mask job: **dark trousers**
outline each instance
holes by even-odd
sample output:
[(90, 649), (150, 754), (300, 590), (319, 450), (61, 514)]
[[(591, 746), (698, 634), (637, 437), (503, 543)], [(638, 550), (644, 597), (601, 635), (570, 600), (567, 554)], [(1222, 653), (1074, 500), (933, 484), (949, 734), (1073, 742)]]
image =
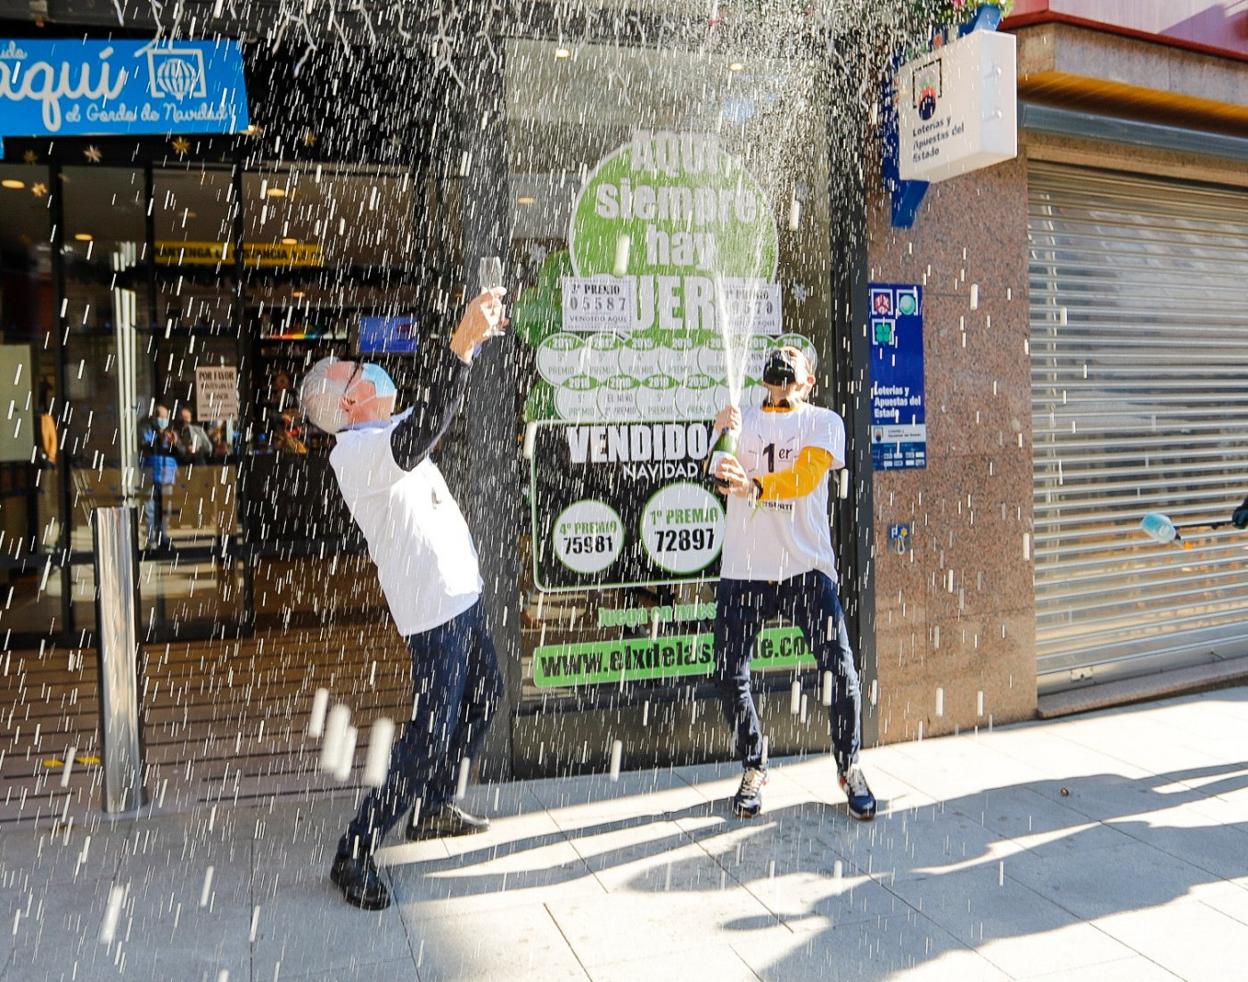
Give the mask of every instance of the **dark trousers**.
[(748, 767), (760, 767), (763, 762), (763, 742), (760, 723), (751, 690), (750, 661), (758, 634), (766, 622), (778, 617), (803, 630), (822, 675), (831, 671), (833, 679), (830, 724), (834, 754), (841, 771), (857, 761), (861, 739), (860, 720), (861, 704), (860, 685), (836, 587), (825, 573), (814, 571), (778, 582), (719, 579), (717, 591), (717, 616), (714, 632), (714, 644), (724, 715), (734, 732), (737, 757)]
[(173, 483), (165, 484), (153, 481), (149, 489), (149, 493), (145, 506), (148, 543), (164, 544), (168, 537), (168, 530), (173, 494)]
[(487, 630), (480, 600), (468, 610), (437, 628), (409, 636), (414, 696), (413, 715), (394, 744), (385, 785), (368, 792), (338, 845), (339, 855), (354, 852), (357, 840), (359, 854), (374, 852), (388, 832), (419, 798), (422, 813), (437, 809), (453, 800), (461, 760), (477, 756), (503, 689), (492, 640)]

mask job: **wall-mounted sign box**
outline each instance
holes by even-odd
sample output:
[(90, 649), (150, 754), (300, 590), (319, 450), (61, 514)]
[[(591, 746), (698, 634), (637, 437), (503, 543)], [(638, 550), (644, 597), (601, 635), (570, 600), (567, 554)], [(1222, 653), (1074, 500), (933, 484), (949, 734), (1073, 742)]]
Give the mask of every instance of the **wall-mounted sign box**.
[(938, 182), (1017, 157), (1017, 111), (1016, 44), (1014, 36), (990, 31), (976, 31), (905, 64), (897, 75), (900, 177), (904, 180)]

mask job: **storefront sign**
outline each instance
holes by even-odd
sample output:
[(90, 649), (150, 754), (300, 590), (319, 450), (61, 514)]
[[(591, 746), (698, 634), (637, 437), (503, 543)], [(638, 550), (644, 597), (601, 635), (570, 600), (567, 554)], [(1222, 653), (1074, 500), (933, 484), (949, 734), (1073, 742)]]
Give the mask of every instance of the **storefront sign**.
[(361, 316), (359, 327), (359, 353), (364, 354), (384, 353), (407, 354), (415, 353), (419, 346), (418, 330), (419, 318), (413, 314), (390, 316)]
[(636, 309), (635, 279), (606, 276), (597, 276), (588, 278), (566, 277), (562, 280), (563, 292), (562, 300), (564, 315), (563, 326), (566, 331), (583, 332), (604, 331), (626, 333), (631, 332), (634, 313)]
[(923, 287), (911, 284), (873, 284), (869, 285), (871, 337), (871, 435), (873, 464), (876, 470), (926, 468), (925, 381), (923, 339)]
[[(738, 160), (724, 151), (715, 135), (641, 131), (627, 144), (609, 153), (588, 177), (574, 204), (565, 269), (559, 277), (555, 328), (533, 338), (543, 400), (530, 399), (529, 413), (542, 419), (532, 443), (533, 550), (536, 581), (542, 591), (668, 583), (714, 577), (723, 535), (723, 499), (702, 484), (710, 421), (739, 388), (742, 405), (762, 402), (761, 367), (773, 344), (797, 344), (815, 357), (808, 338), (783, 334), (780, 287), (774, 280), (778, 259), (778, 236), (771, 202)], [(537, 310), (547, 301), (525, 298)]]
[[(318, 267), (323, 265), (323, 246), (318, 243), (248, 243), (243, 244), (243, 264), (248, 267)], [(155, 262), (160, 265), (217, 265), (234, 262), (231, 242), (157, 240), (155, 244)]]
[(531, 481), (534, 537), (534, 576), (540, 590), (555, 592), (607, 586), (646, 585), (711, 577), (722, 546), (724, 511), (721, 498), (701, 484), (702, 468), (709, 449), (709, 427), (703, 421), (659, 423), (571, 424), (547, 422), (535, 426)]
[[(714, 673), (713, 637), (709, 632), (658, 638), (627, 638), (611, 641), (542, 646), (535, 649), (532, 663), (534, 684), (541, 689), (580, 685), (710, 676)], [(815, 666), (816, 662), (800, 629), (788, 626), (760, 631), (752, 662), (754, 672)]]
[(897, 76), (900, 175), (903, 180), (938, 182), (1017, 157), (1017, 117), (1016, 46), (1014, 35), (989, 31), (975, 31), (904, 65)]
[(247, 129), (249, 120), (241, 50), (238, 41), (75, 39), (22, 39), (0, 39), (0, 137), (198, 133), (238, 133)]
[(202, 422), (212, 422), (237, 419), (240, 414), (240, 404), (237, 368), (232, 366), (198, 366), (195, 371), (196, 418)]

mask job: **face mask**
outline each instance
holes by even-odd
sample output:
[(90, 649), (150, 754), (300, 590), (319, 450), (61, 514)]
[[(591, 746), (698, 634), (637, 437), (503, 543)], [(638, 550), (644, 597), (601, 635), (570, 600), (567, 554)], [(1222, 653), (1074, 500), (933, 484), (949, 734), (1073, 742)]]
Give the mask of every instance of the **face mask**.
[(782, 349), (774, 349), (769, 353), (763, 369), (762, 380), (765, 384), (780, 386), (792, 384), (798, 382), (796, 358)]
[(168, 427), (169, 421), (167, 417), (157, 417), (155, 420), (156, 427), (160, 430), (164, 430)]
[(382, 399), (397, 396), (397, 389), (394, 382), (388, 374), (381, 366), (371, 363), (363, 363), (360, 370), (360, 380), (352, 383), (351, 387), (347, 390), (347, 394), (358, 385), (360, 381), (367, 381), (373, 385), (375, 392), (375, 398)]

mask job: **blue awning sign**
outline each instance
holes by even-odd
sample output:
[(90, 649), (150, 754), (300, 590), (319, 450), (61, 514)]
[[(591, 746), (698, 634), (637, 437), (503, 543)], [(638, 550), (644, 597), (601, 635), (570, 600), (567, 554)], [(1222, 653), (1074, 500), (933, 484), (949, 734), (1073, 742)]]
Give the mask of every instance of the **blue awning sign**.
[(0, 137), (94, 136), (191, 133), (237, 133), (247, 130), (249, 119), (241, 48), (236, 40), (199, 41), (189, 40), (0, 39)]

